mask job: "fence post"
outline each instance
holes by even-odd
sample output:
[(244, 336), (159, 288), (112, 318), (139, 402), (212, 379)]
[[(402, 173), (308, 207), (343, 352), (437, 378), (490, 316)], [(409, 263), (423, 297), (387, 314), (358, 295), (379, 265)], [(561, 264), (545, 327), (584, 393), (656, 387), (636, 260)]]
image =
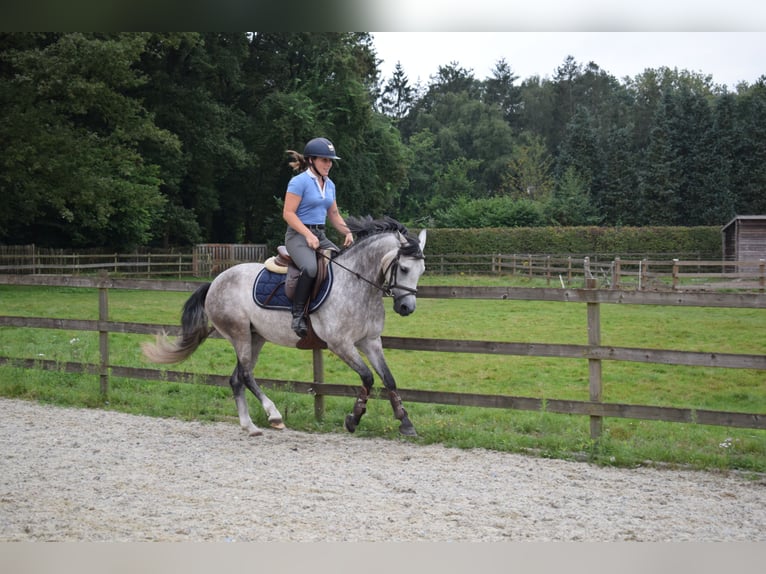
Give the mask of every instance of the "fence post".
[[(589, 397), (591, 402), (601, 402), (602, 398), (602, 367), (600, 359), (588, 359), (589, 373)], [(600, 303), (587, 303), (588, 343), (590, 347), (597, 347), (601, 345), (600, 330)], [(603, 417), (591, 414), (590, 419), (590, 433), (591, 439), (595, 440), (599, 439), (602, 433)], [(590, 277), (586, 279), (586, 288), (591, 289), (597, 288), (597, 278)]]
[(640, 275), (639, 290), (645, 290), (648, 280), (648, 268), (649, 266), (648, 259), (644, 258), (641, 262), (642, 264), (640, 268)]
[(620, 287), (621, 264), (621, 260), (618, 255), (614, 260), (614, 267), (613, 265), (614, 272), (613, 281), (612, 283), (613, 289), (619, 289)]
[(98, 323), (99, 333), (99, 368), (100, 390), (103, 398), (108, 395), (109, 343), (109, 334), (107, 322), (109, 317), (108, 304), (108, 291), (107, 284), (108, 272), (102, 269), (99, 273), (99, 319)]
[(673, 259), (672, 276), (672, 289), (675, 290), (678, 288), (679, 276), (678, 278), (679, 270), (679, 259), (675, 258)]
[[(313, 349), (313, 382), (319, 384), (324, 383), (323, 358), (322, 349)], [(324, 396), (320, 394), (314, 394), (314, 407), (315, 419), (318, 421), (322, 421), (324, 414)]]
[(761, 258), (763, 259), (759, 259), (759, 291), (763, 293), (766, 288), (766, 259)]
[(546, 285), (550, 287), (551, 275), (551, 256), (547, 254), (546, 259)]

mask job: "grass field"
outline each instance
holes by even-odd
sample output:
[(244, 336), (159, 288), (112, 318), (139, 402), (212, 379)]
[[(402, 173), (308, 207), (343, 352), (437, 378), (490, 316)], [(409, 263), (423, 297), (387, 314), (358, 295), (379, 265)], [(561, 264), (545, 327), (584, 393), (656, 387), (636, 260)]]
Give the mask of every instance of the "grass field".
[[(663, 463), (701, 468), (766, 472), (766, 435), (765, 431), (623, 419), (605, 419), (603, 436), (597, 443), (590, 439), (588, 417), (410, 403), (406, 406), (423, 442), (532, 453), (538, 456), (587, 459), (599, 464), (630, 465)], [(582, 360), (388, 350), (387, 359), (400, 388), (588, 400), (588, 361)], [(523, 301), (443, 300), (420, 298), (416, 314), (402, 319), (389, 308), (385, 335), (394, 336), (520, 342), (587, 344), (585, 304)], [(100, 393), (97, 377), (21, 369), (0, 366), (0, 395), (52, 403), (196, 420), (225, 420), (236, 424), (236, 412), (229, 388), (112, 378), (106, 403)], [(614, 305), (601, 305), (601, 336), (603, 345), (697, 351), (766, 354), (766, 310)], [(604, 401), (609, 402), (766, 413), (766, 372), (750, 370), (705, 368), (603, 361)], [(98, 363), (97, 333), (38, 329), (0, 328), (0, 356)], [(97, 319), (98, 295), (93, 289), (0, 286), (0, 315)], [(178, 324), (181, 307), (189, 294), (110, 290), (110, 320)], [(313, 398), (288, 392), (270, 393), (291, 428), (313, 432), (343, 432), (342, 421), (353, 405), (350, 398), (325, 397), (325, 419), (314, 420)], [(256, 377), (302, 381), (312, 380), (311, 352), (266, 345), (256, 370)], [(234, 366), (234, 353), (226, 341), (211, 339), (177, 370), (228, 375)], [(356, 436), (376, 436), (399, 440), (398, 428), (387, 401), (372, 401)], [(111, 364), (148, 367), (138, 346), (147, 336), (111, 334), (110, 343)], [(475, 277), (423, 277), (422, 285), (533, 285), (518, 279)], [(332, 354), (325, 353), (325, 382), (359, 385), (358, 376)], [(258, 403), (250, 396), (252, 416), (258, 426), (268, 426)]]

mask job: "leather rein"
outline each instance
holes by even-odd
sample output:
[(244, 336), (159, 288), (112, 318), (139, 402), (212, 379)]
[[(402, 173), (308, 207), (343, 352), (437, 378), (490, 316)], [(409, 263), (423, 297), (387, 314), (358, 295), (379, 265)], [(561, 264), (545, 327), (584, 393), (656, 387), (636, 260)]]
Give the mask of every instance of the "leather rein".
[[(330, 262), (347, 271), (354, 275), (359, 279), (367, 283), (380, 291), (386, 296), (391, 296), (396, 301), (410, 294), (417, 295), (417, 289), (397, 284), (397, 274), (399, 267), (399, 261), (401, 254), (399, 253), (394, 257), (383, 272), (384, 278), (383, 284), (379, 285), (363, 276), (359, 273), (345, 266), (322, 252), (319, 252), (321, 256), (327, 259), (329, 264)], [(398, 295), (394, 295), (393, 290), (397, 289), (407, 292)], [(420, 259), (424, 259), (424, 256), (414, 257)]]

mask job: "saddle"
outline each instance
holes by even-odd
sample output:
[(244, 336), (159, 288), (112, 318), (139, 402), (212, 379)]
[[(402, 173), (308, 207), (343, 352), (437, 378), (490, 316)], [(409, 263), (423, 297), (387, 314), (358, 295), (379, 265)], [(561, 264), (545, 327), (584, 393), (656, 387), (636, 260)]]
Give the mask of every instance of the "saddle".
[[(289, 300), (293, 300), (297, 281), (300, 274), (300, 270), (294, 263), (285, 246), (280, 244), (277, 249), (277, 255), (273, 256), (266, 260), (265, 267), (273, 273), (282, 274), (287, 275), (285, 282), (285, 294)], [(309, 299), (309, 303), (317, 297), (324, 282), (328, 274), (328, 261), (330, 256), (331, 250), (325, 250), (322, 252), (317, 252), (317, 273)]]
[[(277, 248), (277, 255), (268, 258), (265, 263), (265, 268), (256, 279), (253, 291), (254, 299), (258, 305), (268, 308), (277, 308), (290, 309), (299, 275), (301, 270), (295, 265), (287, 251), (286, 247), (282, 245)], [(307, 335), (298, 341), (297, 347), (303, 349), (325, 349), (328, 345), (316, 335), (311, 323), (310, 313), (317, 309), (324, 301), (330, 291), (332, 280), (332, 274), (328, 264), (330, 249), (323, 252), (317, 252), (317, 274), (310, 293), (306, 309)], [(280, 295), (284, 295), (288, 302), (279, 301)], [(271, 274), (269, 278), (261, 277), (266, 271)]]

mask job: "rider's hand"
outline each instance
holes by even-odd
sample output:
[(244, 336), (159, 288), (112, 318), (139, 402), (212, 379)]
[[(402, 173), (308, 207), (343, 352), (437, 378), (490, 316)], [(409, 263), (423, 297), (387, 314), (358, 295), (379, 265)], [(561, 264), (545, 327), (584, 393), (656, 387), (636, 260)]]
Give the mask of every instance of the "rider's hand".
[(311, 233), (306, 236), (306, 240), (308, 245), (311, 249), (316, 250), (318, 249), (320, 244), (319, 239), (313, 234)]
[(345, 235), (344, 243), (344, 247), (348, 247), (349, 246), (354, 242), (353, 236), (354, 235), (350, 232)]

